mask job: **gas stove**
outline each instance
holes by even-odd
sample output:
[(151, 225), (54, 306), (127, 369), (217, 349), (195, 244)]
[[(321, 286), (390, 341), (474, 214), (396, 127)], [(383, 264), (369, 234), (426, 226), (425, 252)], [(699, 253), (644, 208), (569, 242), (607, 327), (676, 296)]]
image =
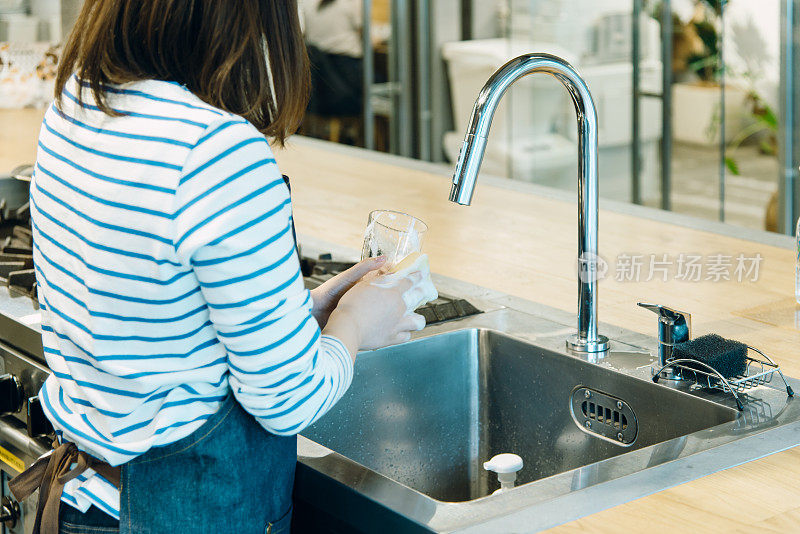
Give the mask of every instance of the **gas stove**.
[(14, 209), (8, 207), (5, 200), (0, 200), (0, 465), (2, 482), (0, 500), (0, 521), (5, 533), (21, 534), (30, 532), (35, 510), (35, 502), (16, 503), (8, 490), (7, 481), (18, 473), (49, 449), (52, 427), (44, 415), (37, 395), (49, 373), (43, 355), (41, 337), (41, 315), (37, 299), (37, 290), (33, 262), (29, 204)]
[(32, 238), (29, 203), (13, 210), (8, 209), (4, 200), (0, 200), (0, 357), (0, 416), (10, 416), (25, 424), (25, 433), (34, 438), (49, 434), (52, 429), (42, 413), (37, 394), (48, 373), (43, 356), (41, 340), (41, 318), (37, 298), (37, 287), (33, 265)]

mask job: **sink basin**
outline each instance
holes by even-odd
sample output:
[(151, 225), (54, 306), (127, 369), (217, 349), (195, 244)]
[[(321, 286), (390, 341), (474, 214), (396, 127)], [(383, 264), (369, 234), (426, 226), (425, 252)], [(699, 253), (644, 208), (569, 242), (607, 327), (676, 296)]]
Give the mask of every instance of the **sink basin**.
[[(504, 299), (501, 306), (472, 317), (428, 327), (409, 343), (358, 355), (352, 386), (341, 402), (299, 436), (293, 532), (461, 532), (533, 532), (800, 444), (800, 404), (787, 397), (785, 390), (767, 384), (747, 392), (744, 412), (738, 412), (730, 395), (665, 381), (651, 382), (654, 358), (655, 340), (626, 330), (605, 328), (615, 342), (610, 353), (577, 355), (565, 352), (564, 339), (572, 330), (557, 313), (526, 301)], [(497, 475), (483, 471), (482, 464), (494, 455), (510, 451), (525, 460), (514, 489), (497, 495)], [(797, 391), (797, 381), (788, 379)]]
[[(524, 484), (736, 419), (736, 410), (532, 345), (491, 330), (474, 328), (451, 332), (359, 356), (352, 388), (330, 413), (304, 432), (304, 436), (402, 484), (441, 501), (465, 501), (483, 497), (498, 489), (496, 475), (485, 471), (481, 464), (497, 453), (514, 452), (523, 458), (524, 468), (518, 473), (517, 484)], [(628, 445), (613, 441), (614, 436), (631, 429), (633, 438)], [(618, 401), (628, 405), (627, 416), (615, 409)], [(573, 393), (580, 395), (573, 409)]]

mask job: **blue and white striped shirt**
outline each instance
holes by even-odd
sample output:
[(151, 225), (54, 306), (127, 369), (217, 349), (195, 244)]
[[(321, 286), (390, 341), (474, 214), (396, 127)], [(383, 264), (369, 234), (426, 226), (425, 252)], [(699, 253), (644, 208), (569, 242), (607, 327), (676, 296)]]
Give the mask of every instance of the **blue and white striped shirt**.
[[(271, 433), (294, 435), (325, 413), (348, 389), (353, 373), (349, 352), (338, 339), (323, 335), (311, 312), (312, 300), (303, 283), (292, 234), (290, 198), (266, 139), (247, 120), (208, 105), (179, 84), (149, 80), (108, 88), (109, 104), (124, 115), (111, 117), (98, 110), (86, 89), (84, 105), (76, 100), (78, 81), (75, 77), (67, 85), (61, 109), (51, 106), (43, 122), (31, 194), (31, 212), (45, 356), (52, 371), (40, 394), (45, 413), (61, 436), (112, 465), (122, 464), (154, 447), (174, 442), (197, 430), (218, 408), (231, 389), (239, 403)], [(95, 472), (90, 471), (66, 485), (62, 500), (84, 511), (92, 504), (118, 518), (119, 491)]]

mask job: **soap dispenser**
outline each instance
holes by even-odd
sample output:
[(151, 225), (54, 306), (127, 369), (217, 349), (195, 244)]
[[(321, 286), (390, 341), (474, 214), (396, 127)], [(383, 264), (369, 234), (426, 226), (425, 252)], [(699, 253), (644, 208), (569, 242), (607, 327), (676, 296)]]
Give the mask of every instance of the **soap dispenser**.
[[(638, 306), (650, 310), (658, 315), (659, 365), (663, 367), (672, 357), (673, 345), (687, 341), (691, 338), (691, 314), (673, 309), (662, 305), (639, 302)], [(682, 379), (679, 374), (675, 369), (664, 370), (662, 376), (667, 379), (678, 380)]]

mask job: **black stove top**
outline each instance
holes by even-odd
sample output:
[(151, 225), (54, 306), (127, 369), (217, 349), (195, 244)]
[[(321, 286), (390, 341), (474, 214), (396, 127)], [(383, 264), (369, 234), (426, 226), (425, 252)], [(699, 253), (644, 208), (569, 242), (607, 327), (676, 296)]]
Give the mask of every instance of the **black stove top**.
[[(424, 316), (428, 325), (461, 318), (481, 313), (478, 309), (465, 299), (440, 294), (439, 298), (417, 309), (416, 312)], [(311, 289), (318, 286), (330, 278), (354, 265), (356, 263), (337, 261), (333, 260), (331, 254), (322, 254), (316, 259), (301, 256), (301, 267), (307, 288)]]
[(0, 283), (5, 284), (12, 292), (30, 296), (36, 303), (37, 291), (32, 255), (32, 235), (30, 221), (30, 212), (28, 203), (15, 210), (8, 210), (5, 200), (0, 200)]

